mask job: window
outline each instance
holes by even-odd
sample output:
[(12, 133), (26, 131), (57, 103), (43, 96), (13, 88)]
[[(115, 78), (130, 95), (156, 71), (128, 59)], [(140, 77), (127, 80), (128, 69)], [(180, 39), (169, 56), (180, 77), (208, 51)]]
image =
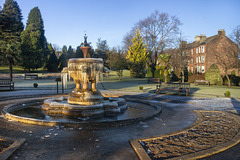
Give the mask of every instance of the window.
[(189, 55), (189, 50), (187, 50), (186, 53), (186, 55)]
[(187, 64), (189, 64), (191, 62), (188, 60)]
[(201, 56), (199, 56), (199, 63), (201, 63)]
[(193, 57), (191, 60), (191, 64), (193, 64)]
[(191, 71), (193, 74), (193, 67), (191, 67)]
[(191, 55), (193, 55), (193, 49), (191, 49)]
[(201, 56), (201, 62), (204, 63), (205, 63), (205, 56)]
[(198, 57), (196, 57), (196, 63), (198, 63)]
[(206, 72), (205, 71), (205, 66), (202, 66), (202, 73)]
[(199, 53), (201, 53), (201, 47), (199, 47)]
[(196, 54), (198, 54), (198, 48), (196, 48)]
[(202, 46), (201, 49), (201, 53), (204, 53), (204, 46)]

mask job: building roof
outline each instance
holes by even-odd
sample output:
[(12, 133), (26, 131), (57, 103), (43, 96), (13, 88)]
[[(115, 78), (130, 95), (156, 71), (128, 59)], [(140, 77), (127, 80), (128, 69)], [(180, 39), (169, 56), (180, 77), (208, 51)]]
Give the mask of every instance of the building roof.
[(193, 43), (189, 43), (187, 46), (187, 48), (194, 48), (200, 45), (206, 44), (210, 42), (216, 38), (218, 37), (218, 35), (214, 35), (214, 36), (209, 37), (203, 40), (195, 41)]

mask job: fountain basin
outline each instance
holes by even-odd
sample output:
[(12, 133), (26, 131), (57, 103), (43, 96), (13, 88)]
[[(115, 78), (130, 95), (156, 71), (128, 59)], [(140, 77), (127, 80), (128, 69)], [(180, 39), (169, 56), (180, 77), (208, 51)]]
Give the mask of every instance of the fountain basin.
[(127, 109), (127, 105), (125, 100), (122, 98), (117, 98), (105, 97), (101, 104), (97, 104), (87, 105), (83, 105), (69, 104), (67, 101), (68, 97), (61, 97), (57, 98), (52, 98), (44, 100), (44, 102), (41, 109), (45, 110), (48, 115), (60, 116), (61, 115), (66, 115), (70, 117), (76, 118), (77, 117), (89, 117), (101, 115), (106, 114), (104, 115), (114, 114), (122, 112)]
[(145, 100), (128, 99), (126, 102), (128, 106), (126, 110), (117, 114), (103, 114), (102, 116), (82, 117), (71, 118), (66, 115), (50, 115), (46, 114), (46, 112), (42, 110), (42, 106), (46, 98), (32, 98), (27, 100), (19, 100), (15, 103), (7, 105), (3, 108), (2, 114), (8, 119), (24, 123), (39, 125), (57, 126), (82, 127), (88, 127), (86, 128), (92, 127), (113, 126), (133, 124), (142, 121), (150, 119), (156, 116), (161, 114), (162, 111), (160, 106), (156, 104), (149, 101)]

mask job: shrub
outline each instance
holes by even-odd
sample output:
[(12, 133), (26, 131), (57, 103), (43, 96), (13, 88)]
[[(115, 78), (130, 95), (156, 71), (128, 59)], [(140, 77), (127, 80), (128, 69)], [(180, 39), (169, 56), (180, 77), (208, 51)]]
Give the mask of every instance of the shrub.
[(231, 94), (230, 91), (226, 91), (225, 94), (226, 97), (230, 97)]
[(143, 86), (139, 86), (139, 90), (143, 90)]
[(39, 86), (37, 85), (39, 84), (35, 83), (33, 84), (34, 88), (37, 88)]
[(196, 75), (192, 75), (188, 78), (188, 82), (193, 83), (194, 83), (195, 80), (204, 80), (204, 74), (194, 74)]
[(232, 70), (231, 75), (237, 76), (236, 75), (235, 70)]
[[(160, 69), (156, 69), (155, 73), (154, 77), (155, 76), (154, 78), (160, 78), (160, 81), (164, 82), (165, 80), (165, 78), (163, 73), (163, 71), (161, 75), (160, 73)], [(168, 75), (167, 78), (167, 82), (171, 81), (170, 80), (170, 75)]]
[(152, 73), (151, 69), (152, 68), (148, 67), (147, 72), (147, 77), (152, 77), (153, 76)]
[[(163, 74), (160, 75), (160, 69), (156, 69), (155, 72), (154, 78), (160, 78), (161, 81), (164, 82), (165, 78)], [(152, 77), (152, 72), (150, 66), (147, 70), (147, 75), (148, 77)], [(167, 76), (167, 81), (169, 82), (171, 78), (170, 79), (170, 75)]]
[(204, 76), (206, 80), (209, 80), (210, 84), (221, 85), (222, 85), (223, 82), (220, 71), (217, 65), (216, 64), (212, 64), (214, 65), (211, 65), (205, 74), (205, 76)]

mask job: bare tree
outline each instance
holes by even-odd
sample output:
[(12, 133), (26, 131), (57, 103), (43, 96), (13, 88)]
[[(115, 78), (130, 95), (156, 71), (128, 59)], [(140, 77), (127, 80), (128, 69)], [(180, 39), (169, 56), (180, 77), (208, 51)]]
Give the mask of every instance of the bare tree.
[(238, 46), (230, 40), (228, 38), (228, 40), (221, 38), (220, 37), (220, 41), (217, 45), (213, 45), (209, 46), (209, 53), (211, 53), (212, 54), (213, 62), (215, 58), (215, 60), (216, 64), (221, 67), (221, 68), (224, 72), (224, 73), (227, 78), (228, 82), (228, 86), (230, 86), (230, 79), (228, 75), (229, 70), (234, 69), (236, 69), (238, 66)]
[(169, 54), (173, 55), (172, 56), (170, 62), (172, 64), (174, 71), (180, 71), (180, 72), (182, 76), (182, 81), (184, 84), (185, 74), (186, 68), (189, 62), (189, 52), (187, 48), (187, 43), (186, 39), (183, 35), (181, 31), (179, 34), (179, 35), (176, 40), (175, 45), (176, 45), (175, 49), (171, 50), (169, 50)]
[(149, 54), (149, 61), (148, 65), (150, 66), (154, 78), (154, 75), (156, 68), (158, 56), (163, 53), (165, 49), (170, 48), (173, 44), (175, 37), (179, 30), (179, 27), (181, 24), (180, 20), (175, 16), (170, 16), (169, 14), (165, 13), (160, 13), (156, 10), (155, 12), (150, 15), (150, 16), (143, 20), (141, 20), (136, 24), (135, 29), (137, 26), (141, 30), (142, 36), (145, 42), (147, 50), (148, 50)]
[[(234, 29), (230, 37), (237, 45), (238, 47), (238, 58), (240, 61), (240, 25), (235, 28)], [(239, 74), (240, 63), (238, 60), (238, 76)]]

